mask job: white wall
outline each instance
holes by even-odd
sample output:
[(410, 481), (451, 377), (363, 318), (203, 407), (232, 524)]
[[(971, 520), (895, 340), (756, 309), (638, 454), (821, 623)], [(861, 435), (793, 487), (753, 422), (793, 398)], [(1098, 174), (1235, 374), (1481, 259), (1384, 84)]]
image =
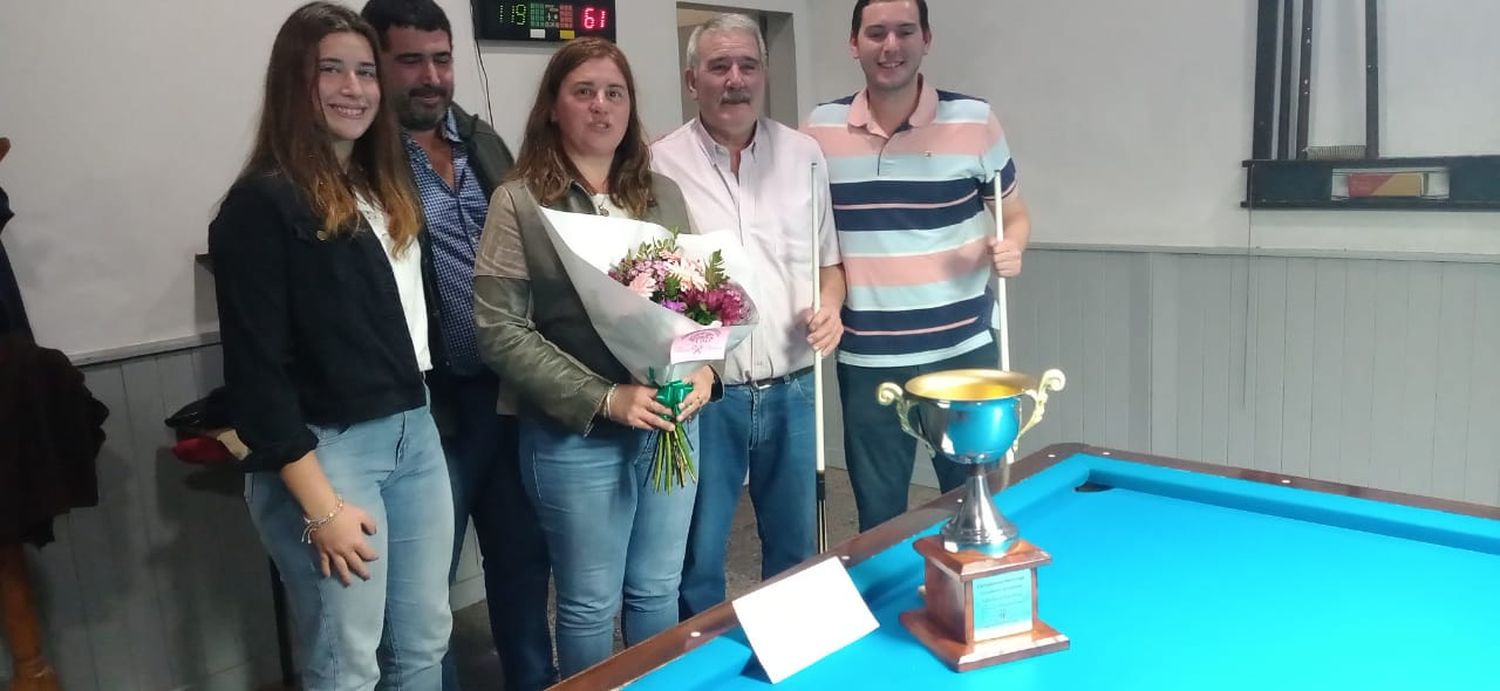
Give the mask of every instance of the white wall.
[[(1007, 130), (1034, 221), (1034, 240), (1041, 243), (1469, 254), (1500, 255), (1500, 213), (1246, 212), (1240, 208), (1246, 178), (1240, 162), (1250, 156), (1256, 3), (1155, 0), (1088, 4), (997, 0), (985, 3), (931, 3), (934, 46), (923, 67), (940, 87), (990, 99)], [(1493, 21), (1451, 36), (1445, 26), (1467, 26), (1453, 17), (1485, 18), (1500, 10), (1489, 0), (1444, 0), (1441, 23), (1418, 11), (1418, 0), (1394, 0), (1385, 13), (1388, 61), (1386, 138), (1393, 154), (1420, 148), (1451, 149), (1467, 142), (1481, 152), (1500, 153), (1494, 121), (1500, 100), (1493, 74), (1497, 51), (1475, 36)], [(863, 80), (845, 45), (852, 3), (817, 4), (817, 99), (825, 100), (853, 93)], [(1413, 124), (1416, 110), (1434, 114), (1422, 80), (1411, 72), (1429, 67), (1451, 71), (1462, 64), (1473, 70), (1437, 81), (1448, 92), (1462, 91), (1431, 129)], [(1347, 85), (1325, 76), (1317, 95), (1348, 93)], [(1319, 118), (1311, 141), (1343, 137)], [(1341, 28), (1358, 43), (1362, 28), (1356, 17)], [(1354, 91), (1362, 108), (1362, 74)]]
[(213, 207), (246, 156), (270, 42), (281, 21), (298, 3), (291, 0), (172, 2), (165, 0), (119, 3), (64, 1), (8, 3), (0, 27), (0, 81), (7, 95), (0, 102), (0, 129), (13, 140), (13, 152), (0, 167), (0, 179), (17, 214), (4, 236), (38, 340), (71, 353), (190, 335), (213, 327), (212, 298), (200, 295), (191, 255), (204, 249), (205, 228)]
[[(8, 3), (0, 27), (0, 134), (12, 138), (15, 147), (0, 169), (0, 179), (17, 213), (4, 236), (38, 339), (74, 356), (190, 337), (216, 330), (211, 278), (191, 258), (206, 249), (206, 228), (218, 201), (248, 154), (270, 45), (278, 26), (301, 1), (141, 0), (125, 3), (58, 0)], [(468, 1), (440, 0), (454, 23), (458, 101), (468, 109), (492, 113), (497, 129), (516, 150), (538, 79), (555, 45), (488, 44), (479, 48), (488, 77), (490, 107), (485, 108)], [(636, 70), (643, 116), (651, 135), (663, 134), (680, 123), (675, 1), (668, 0), (618, 0), (619, 42)], [(808, 0), (747, 0), (743, 6), (792, 13), (800, 26), (808, 24)], [(803, 70), (796, 90), (802, 103), (811, 99), (810, 70)], [(809, 62), (804, 48), (798, 63)]]
[[(1378, 5), (1381, 150), (1383, 156), (1457, 155), (1500, 152), (1500, 82), (1493, 77), (1500, 72), (1500, 50), (1494, 46), (1493, 27), (1500, 25), (1500, 4), (1489, 0), (1385, 0)], [(1363, 144), (1365, 127), (1364, 4), (1355, 2), (1326, 2), (1315, 4), (1313, 98), (1308, 141), (1314, 145)]]

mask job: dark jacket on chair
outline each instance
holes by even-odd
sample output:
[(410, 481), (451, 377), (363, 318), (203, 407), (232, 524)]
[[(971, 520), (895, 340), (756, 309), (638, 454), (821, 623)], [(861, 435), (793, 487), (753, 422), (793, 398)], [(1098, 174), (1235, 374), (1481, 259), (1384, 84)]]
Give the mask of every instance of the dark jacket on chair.
[(70, 509), (98, 505), (95, 462), (105, 437), (102, 425), (110, 411), (87, 390), (82, 373), (60, 351), (38, 347), (25, 335), (0, 336), (0, 544), (27, 542), (39, 547), (53, 540), (52, 520)]

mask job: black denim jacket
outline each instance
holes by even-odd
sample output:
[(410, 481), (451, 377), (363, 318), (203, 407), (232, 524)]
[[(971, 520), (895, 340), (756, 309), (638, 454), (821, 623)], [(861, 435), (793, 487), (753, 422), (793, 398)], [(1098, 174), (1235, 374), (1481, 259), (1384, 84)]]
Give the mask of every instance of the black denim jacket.
[(284, 175), (248, 176), (232, 186), (209, 228), (209, 251), (214, 268), (225, 377), (232, 423), (250, 452), (243, 462), (244, 471), (276, 470), (316, 448), (316, 438), (305, 425), (348, 425), (424, 406), (427, 397), (392, 271), (380, 242), (363, 219), (357, 231), (331, 239), (303, 195)]

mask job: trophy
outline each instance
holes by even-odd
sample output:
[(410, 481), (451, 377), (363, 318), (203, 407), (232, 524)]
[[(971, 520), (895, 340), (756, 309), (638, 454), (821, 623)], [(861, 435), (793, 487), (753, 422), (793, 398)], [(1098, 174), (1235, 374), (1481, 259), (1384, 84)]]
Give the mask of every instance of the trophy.
[[(1042, 419), (1049, 392), (1063, 389), (1066, 381), (1061, 370), (1047, 370), (1039, 380), (1022, 374), (999, 370), (969, 369), (937, 372), (913, 378), (903, 386), (884, 382), (877, 392), (881, 405), (895, 405), (902, 429), (939, 457), (967, 466), (969, 472), (956, 513), (935, 536), (922, 537), (913, 545), (925, 560), (925, 607), (902, 613), (901, 622), (935, 654), (957, 672), (1067, 649), (1069, 640), (1037, 617), (1036, 569), (1050, 562), (1050, 555), (1023, 539), (1014, 525), (995, 506), (988, 487), (988, 469), (999, 463), (1001, 491), (1009, 482), (1008, 454), (1014, 450), (1017, 439)], [(1031, 416), (1021, 425), (1021, 398), (1033, 400)]]

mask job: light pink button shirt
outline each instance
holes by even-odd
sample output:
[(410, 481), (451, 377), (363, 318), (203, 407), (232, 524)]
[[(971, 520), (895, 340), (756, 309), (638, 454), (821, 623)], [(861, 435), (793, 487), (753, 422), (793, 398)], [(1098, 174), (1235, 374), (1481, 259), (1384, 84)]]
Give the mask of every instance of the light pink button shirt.
[[(813, 365), (806, 324), (813, 302), (812, 227), (815, 218), (823, 267), (841, 263), (828, 187), (827, 164), (817, 143), (809, 136), (774, 121), (762, 117), (751, 142), (742, 153), (738, 177), (732, 171), (729, 150), (714, 141), (696, 118), (652, 144), (652, 169), (676, 181), (683, 193), (697, 232), (732, 232), (746, 249), (756, 273), (755, 280), (759, 323), (750, 337), (729, 354), (723, 376), (727, 385), (783, 376)], [(813, 162), (817, 164), (817, 211), (814, 215), (811, 178)]]

